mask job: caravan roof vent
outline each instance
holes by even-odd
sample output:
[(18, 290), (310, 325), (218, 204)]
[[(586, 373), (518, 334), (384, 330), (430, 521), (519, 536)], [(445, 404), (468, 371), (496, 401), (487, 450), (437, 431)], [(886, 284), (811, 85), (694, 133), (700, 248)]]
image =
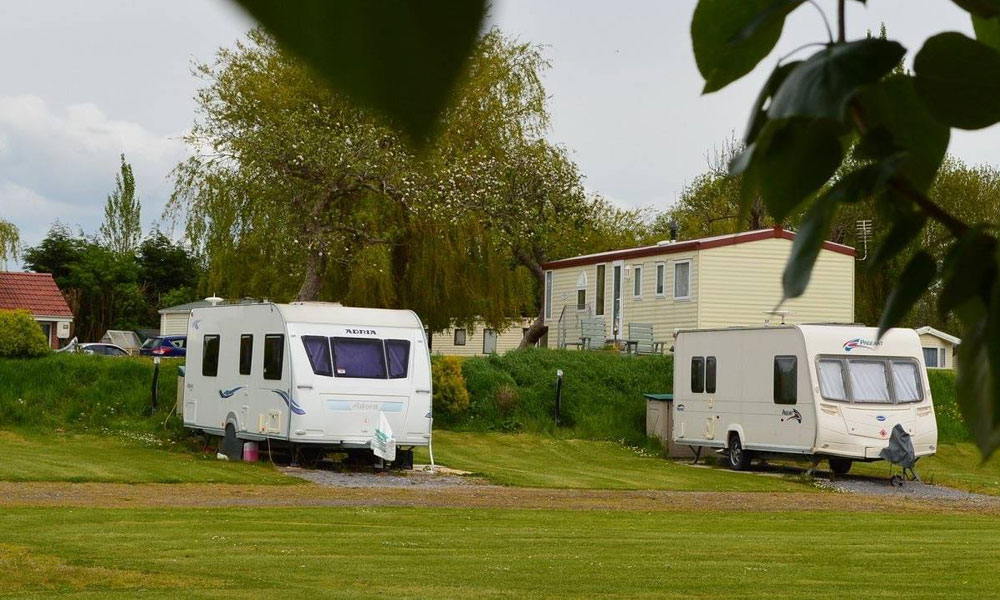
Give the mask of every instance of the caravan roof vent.
[(223, 302), (225, 302), (223, 298), (216, 296), (212, 296), (205, 298), (205, 301), (210, 303), (213, 306), (217, 306)]
[(673, 244), (675, 242), (672, 240), (662, 240), (657, 242), (656, 243), (657, 246), (665, 246)]

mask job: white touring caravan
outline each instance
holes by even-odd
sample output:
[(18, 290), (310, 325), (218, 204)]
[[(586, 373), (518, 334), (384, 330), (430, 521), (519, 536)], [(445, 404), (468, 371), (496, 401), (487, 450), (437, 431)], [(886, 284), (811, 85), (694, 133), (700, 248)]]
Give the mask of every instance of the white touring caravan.
[(412, 465), (412, 449), (430, 444), (432, 392), (430, 358), (421, 320), (412, 311), (351, 308), (331, 303), (254, 303), (193, 309), (189, 323), (187, 363), (183, 404), (184, 425), (223, 438), (223, 451), (238, 460), (244, 440), (291, 444), (295, 452), (316, 456), (329, 449), (356, 451), (372, 448), (380, 422), (387, 422), (397, 448), (396, 465)]
[(854, 461), (875, 461), (887, 444), (897, 422), (910, 434), (917, 457), (935, 454), (937, 442), (936, 420), (918, 336), (913, 329), (891, 329), (878, 341), (877, 329), (850, 325), (784, 325), (780, 326), (678, 331), (675, 336), (674, 363), (673, 439), (677, 444), (724, 449), (730, 467), (737, 470), (747, 469), (753, 456), (794, 455), (809, 457), (814, 463), (827, 458), (834, 473), (845, 474)]

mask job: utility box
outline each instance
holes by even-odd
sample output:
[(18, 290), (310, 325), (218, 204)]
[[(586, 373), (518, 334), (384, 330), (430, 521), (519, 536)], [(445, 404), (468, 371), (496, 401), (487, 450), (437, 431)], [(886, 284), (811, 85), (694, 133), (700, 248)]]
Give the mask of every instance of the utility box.
[(646, 436), (658, 438), (670, 457), (694, 457), (694, 452), (689, 446), (673, 443), (673, 394), (645, 394), (646, 402)]
[(184, 403), (183, 403), (185, 384), (185, 375), (186, 367), (182, 364), (178, 369), (177, 395), (176, 398), (176, 415), (183, 417), (183, 409)]

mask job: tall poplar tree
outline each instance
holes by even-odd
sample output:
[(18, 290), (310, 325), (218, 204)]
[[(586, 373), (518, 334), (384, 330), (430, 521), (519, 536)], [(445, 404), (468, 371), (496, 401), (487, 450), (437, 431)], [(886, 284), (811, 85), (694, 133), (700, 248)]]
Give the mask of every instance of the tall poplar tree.
[(105, 215), (104, 220), (99, 229), (99, 234), (103, 245), (118, 255), (134, 255), (141, 241), (141, 203), (136, 194), (135, 181), (131, 165), (126, 161), (123, 153), (121, 159), (120, 171), (116, 176), (115, 190), (107, 197), (104, 211)]

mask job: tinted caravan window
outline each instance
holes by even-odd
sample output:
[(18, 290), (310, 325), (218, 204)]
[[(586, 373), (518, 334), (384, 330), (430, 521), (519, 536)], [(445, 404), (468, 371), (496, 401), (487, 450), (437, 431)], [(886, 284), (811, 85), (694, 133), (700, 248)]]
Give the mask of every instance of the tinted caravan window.
[(264, 354), (263, 375), (264, 379), (273, 380), (280, 380), (282, 376), (284, 341), (284, 336), (280, 334), (266, 334), (264, 341)]
[(797, 404), (797, 358), (793, 356), (777, 356), (774, 358), (773, 391), (775, 404)]
[(307, 335), (302, 337), (303, 344), (312, 369), (316, 375), (329, 376), (333, 375), (332, 363), (328, 338), (323, 336), (315, 336)]
[(240, 375), (247, 375), (251, 374), (252, 366), (253, 336), (252, 334), (242, 334), (240, 340), (240, 348), (239, 371)]
[(693, 357), (691, 361), (691, 391), (694, 393), (701, 393), (705, 391), (705, 361), (704, 357)]
[(712, 356), (706, 357), (706, 372), (705, 391), (708, 393), (715, 393), (716, 389), (716, 378), (717, 364), (716, 357)]
[(205, 335), (203, 341), (202, 376), (209, 376), (213, 377), (217, 376), (218, 368), (220, 339), (220, 335)]
[(406, 340), (385, 340), (385, 347), (388, 365), (389, 378), (407, 378), (410, 344), (410, 342)]
[(332, 342), (333, 348), (334, 372), (337, 377), (387, 379), (385, 355), (382, 342), (378, 339), (362, 338), (333, 338)]

